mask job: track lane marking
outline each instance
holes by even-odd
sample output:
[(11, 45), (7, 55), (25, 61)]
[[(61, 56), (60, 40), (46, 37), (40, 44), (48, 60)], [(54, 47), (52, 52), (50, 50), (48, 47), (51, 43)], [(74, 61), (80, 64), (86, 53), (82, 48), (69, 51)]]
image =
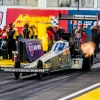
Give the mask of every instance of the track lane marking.
[(98, 88), (93, 90), (87, 93), (73, 99), (71, 100), (100, 100), (100, 87)]
[(71, 94), (62, 98), (58, 99), (59, 100), (66, 100), (78, 95), (82, 93), (92, 89), (97, 87), (100, 86), (100, 82), (98, 83), (86, 88), (79, 91)]

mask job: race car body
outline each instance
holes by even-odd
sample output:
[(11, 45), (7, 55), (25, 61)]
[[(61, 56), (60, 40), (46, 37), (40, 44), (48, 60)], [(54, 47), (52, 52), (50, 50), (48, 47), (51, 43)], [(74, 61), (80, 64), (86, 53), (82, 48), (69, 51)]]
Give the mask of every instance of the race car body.
[[(18, 59), (15, 63), (14, 68), (3, 68), (1, 65), (0, 70), (0, 71), (5, 72), (13, 72), (16, 78), (19, 78), (20, 73), (23, 73), (22, 75), (26, 75), (28, 74), (23, 74), (26, 73), (30, 74), (37, 73), (38, 78), (39, 77), (41, 77), (43, 73), (49, 73), (49, 72), (62, 70), (69, 69), (82, 69), (87, 70), (91, 69), (91, 67), (93, 63), (93, 52), (92, 55), (88, 55), (86, 58), (84, 51), (83, 53), (81, 46), (80, 38), (79, 38), (75, 40), (73, 32), (73, 30), (71, 32), (71, 34), (62, 34), (60, 37), (65, 40), (60, 40), (54, 43), (54, 44), (51, 50), (47, 53), (43, 55), (43, 53), (37, 53), (36, 51), (36, 58), (34, 62), (33, 59), (28, 59), (31, 61), (29, 62), (33, 61), (32, 63), (30, 63), (23, 67), (20, 66), (20, 62)], [(82, 20), (82, 30), (83, 28), (83, 24), (84, 20), (91, 21), (95, 21), (97, 20), (97, 16), (83, 15), (75, 15), (61, 14), (59, 11), (59, 14), (58, 19), (61, 20)], [(33, 58), (34, 51), (32, 46), (33, 45), (29, 43), (28, 47), (32, 54), (32, 58)], [(41, 55), (38, 59), (37, 57), (38, 55), (42, 54)], [(73, 29), (73, 21), (72, 22), (72, 29)], [(40, 45), (38, 49), (40, 50)], [(31, 58), (29, 55), (28, 58)], [(29, 51), (28, 54), (30, 54)], [(80, 33), (81, 35), (81, 30)], [(89, 49), (91, 49), (90, 47)]]
[[(70, 51), (69, 42), (62, 40), (61, 41), (57, 41), (53, 46), (51, 50), (52, 51), (50, 51), (35, 61), (29, 65), (25, 66), (25, 68), (37, 68), (37, 64), (39, 60), (40, 61), (41, 60), (43, 64), (42, 68), (47, 68), (53, 71), (54, 70), (58, 70), (62, 68), (80, 68), (78, 69), (82, 68), (82, 59), (77, 60), (79, 59), (77, 58), (71, 58)], [(78, 60), (80, 62), (78, 66), (77, 64), (77, 66), (73, 64), (74, 59), (76, 62)]]
[[(14, 72), (16, 78), (18, 78), (20, 73), (31, 73), (29, 74), (37, 73), (37, 74), (40, 78), (41, 73), (47, 73), (59, 70), (66, 69), (81, 69), (83, 68), (84, 58), (80, 57), (75, 57), (74, 59), (71, 55), (70, 46), (69, 47), (69, 42), (65, 40), (61, 40), (56, 42), (55, 43), (52, 48), (51, 51), (50, 51), (39, 58), (33, 62), (29, 64), (28, 64), (22, 68), (20, 66), (20, 62), (17, 61), (15, 64), (14, 68), (5, 68), (1, 67), (0, 70), (3, 72)], [(86, 64), (87, 59), (85, 62)], [(88, 66), (88, 63), (87, 64)], [(89, 66), (90, 68), (90, 65)]]

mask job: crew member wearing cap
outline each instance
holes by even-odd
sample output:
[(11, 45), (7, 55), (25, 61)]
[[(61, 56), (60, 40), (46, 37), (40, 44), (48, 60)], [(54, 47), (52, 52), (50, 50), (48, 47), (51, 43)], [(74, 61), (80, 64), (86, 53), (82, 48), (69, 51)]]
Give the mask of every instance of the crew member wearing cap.
[(9, 59), (12, 59), (12, 51), (16, 51), (16, 45), (18, 42), (18, 32), (13, 28), (13, 24), (11, 23), (10, 22), (9, 27), (6, 32), (7, 34), (7, 42), (8, 46), (7, 44), (8, 50)]
[(24, 28), (22, 30), (22, 34), (23, 38), (27, 39), (31, 39), (33, 37), (33, 33), (31, 29), (30, 30), (29, 26), (27, 22), (24, 26)]

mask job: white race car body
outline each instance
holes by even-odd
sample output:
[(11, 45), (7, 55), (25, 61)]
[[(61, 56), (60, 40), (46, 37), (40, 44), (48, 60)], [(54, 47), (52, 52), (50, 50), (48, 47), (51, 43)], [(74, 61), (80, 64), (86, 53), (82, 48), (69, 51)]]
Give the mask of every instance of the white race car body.
[(0, 71), (3, 72), (9, 72), (14, 73), (15, 77), (18, 78), (19, 78), (20, 73), (24, 73), (21, 75), (25, 76), (23, 75), (28, 75), (32, 74), (37, 73), (37, 76), (40, 77), (41, 77), (43, 73), (47, 73), (61, 70), (70, 69), (91, 69), (91, 62), (90, 62), (91, 60), (90, 59), (91, 57), (86, 58), (82, 57), (78, 57), (74, 58), (72, 57), (70, 51), (69, 42), (62, 40), (56, 42), (55, 43), (52, 48), (51, 51), (50, 51), (42, 56), (38, 59), (33, 62), (28, 64), (22, 68), (20, 65), (20, 62), (17, 60), (15, 64), (14, 68), (8, 68), (0, 67)]
[(67, 69), (71, 68), (75, 68), (79, 69), (82, 68), (82, 60), (84, 59), (80, 58), (79, 59), (77, 58), (71, 58), (69, 47), (69, 42), (61, 40), (56, 42), (55, 43), (52, 48), (51, 51), (50, 51), (42, 56), (38, 59), (30, 64), (29, 64), (23, 68), (37, 68), (37, 64), (39, 60), (41, 60), (43, 64), (43, 68), (48, 68), (53, 71), (54, 70), (58, 70), (64, 68), (64, 69), (69, 68)]

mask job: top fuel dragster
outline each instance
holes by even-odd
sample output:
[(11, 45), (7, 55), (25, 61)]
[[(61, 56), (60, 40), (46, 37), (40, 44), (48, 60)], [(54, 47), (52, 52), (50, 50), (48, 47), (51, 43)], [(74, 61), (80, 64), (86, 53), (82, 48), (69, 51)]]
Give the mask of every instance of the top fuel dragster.
[[(21, 61), (16, 60), (14, 67), (15, 68), (10, 68), (2, 67), (1, 65), (0, 70), (2, 72), (9, 72), (14, 73), (15, 77), (15, 78), (19, 78), (21, 72), (23, 76), (24, 75), (37, 73), (37, 75), (39, 78), (42, 77), (43, 72), (44, 73), (48, 73), (59, 70), (72, 69), (83, 69), (87, 70), (91, 69), (91, 67), (93, 63), (93, 55), (89, 55), (88, 57), (85, 57), (85, 55), (80, 48), (80, 44), (79, 46), (78, 44), (79, 48), (77, 52), (77, 46), (75, 46), (75, 42), (74, 44), (72, 33), (71, 35), (65, 34), (67, 35), (62, 35), (62, 38), (65, 37), (64, 39), (67, 37), (70, 39), (68, 41), (66, 40), (60, 40), (54, 43), (54, 44), (51, 50), (50, 51), (39, 58), (31, 63), (30, 63), (23, 67), (21, 67), (20, 62)], [(83, 15), (85, 16), (80, 15), (79, 17), (79, 15), (77, 16), (73, 15), (69, 16), (65, 14), (66, 15), (62, 14), (59, 14), (59, 20), (90, 20), (94, 21), (96, 20), (96, 16), (87, 16)]]

